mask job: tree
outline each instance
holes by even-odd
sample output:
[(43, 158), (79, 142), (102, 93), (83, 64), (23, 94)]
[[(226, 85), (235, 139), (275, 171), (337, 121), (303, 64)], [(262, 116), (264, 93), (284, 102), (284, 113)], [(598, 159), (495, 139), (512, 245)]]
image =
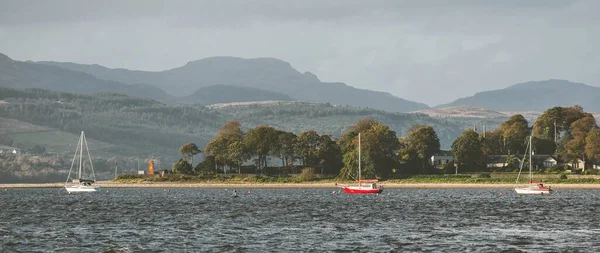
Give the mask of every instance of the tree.
[(491, 132), (486, 132), (485, 134), (485, 138), (482, 136), (482, 146), (483, 152), (485, 157), (492, 155), (505, 154), (504, 149), (504, 144), (503, 133), (500, 131), (495, 131)]
[(232, 142), (228, 144), (228, 159), (227, 159), (231, 164), (231, 166), (236, 166), (238, 169), (238, 173), (241, 173), (241, 168), (242, 164), (246, 159), (246, 153), (244, 149), (244, 145), (242, 141), (241, 140), (237, 140)]
[(339, 173), (339, 171), (342, 166), (342, 157), (340, 148), (330, 135), (321, 135), (318, 148), (318, 155), (319, 165), (321, 168), (321, 174), (325, 173), (325, 170), (328, 170), (329, 173)]
[(301, 165), (315, 168), (319, 163), (319, 157), (318, 148), (320, 144), (320, 136), (314, 131), (306, 131), (302, 133), (297, 137), (296, 153), (301, 159), (303, 164)]
[(258, 160), (257, 167), (258, 170), (264, 172), (267, 162), (267, 155), (271, 154), (271, 150), (274, 146), (278, 139), (277, 131), (273, 128), (265, 125), (261, 125), (251, 129), (244, 135), (243, 142), (250, 155), (256, 156)]
[(224, 138), (218, 137), (209, 142), (205, 147), (204, 153), (213, 157), (215, 165), (215, 172), (218, 172), (218, 167), (226, 165), (230, 163), (229, 160), (230, 155), (228, 147), (229, 145), (228, 140)]
[(440, 144), (438, 136), (433, 127), (429, 126), (415, 126), (410, 129), (408, 138), (407, 139), (407, 145), (409, 150), (413, 150), (414, 152), (421, 161), (422, 167), (422, 173), (426, 173), (426, 165), (431, 156), (440, 151)]
[(343, 160), (344, 166), (340, 171), (339, 177), (345, 179), (357, 179), (358, 157), (358, 133), (361, 133), (361, 141), (362, 159), (361, 163), (362, 173), (363, 178), (389, 175), (394, 167), (397, 165), (397, 156), (400, 145), (395, 132), (389, 129), (389, 127), (372, 120), (361, 120), (348, 130), (338, 141), (340, 147), (343, 155)]
[(297, 145), (297, 136), (291, 132), (279, 131), (277, 145), (276, 149), (278, 155), (282, 160), (283, 167), (293, 166), (296, 158), (295, 150), (294, 149)]
[(177, 163), (173, 164), (172, 171), (175, 173), (187, 174), (191, 174), (193, 173), (193, 169), (191, 164), (186, 161), (186, 160), (182, 158)]
[(479, 137), (478, 133), (471, 129), (465, 131), (452, 143), (452, 152), (456, 162), (461, 168), (464, 167), (469, 168), (469, 170), (476, 170), (480, 168), (482, 164), (482, 158), (483, 154)]
[(585, 142), (586, 142), (585, 147), (585, 153), (588, 158), (588, 159), (595, 160), (600, 160), (600, 129), (594, 129), (590, 131), (586, 137)]
[(197, 144), (191, 143), (185, 143), (187, 144), (183, 144), (179, 149), (179, 153), (181, 153), (183, 157), (183, 158), (187, 160), (189, 164), (193, 164), (193, 156), (201, 152), (196, 145)]
[[(585, 150), (586, 146), (586, 138), (589, 132), (594, 129), (598, 128), (596, 121), (594, 117), (590, 115), (586, 115), (586, 116), (573, 122), (570, 128), (571, 129), (570, 133), (571, 139), (567, 141), (562, 154), (565, 159), (570, 160), (582, 159), (584, 163), (587, 162), (587, 158)], [(585, 165), (583, 169), (585, 170)]]
[(208, 143), (205, 147), (204, 152), (213, 156), (215, 169), (217, 171), (220, 166), (226, 174), (227, 168), (236, 167), (238, 168), (238, 173), (241, 173), (241, 166), (248, 156), (243, 142), (243, 133), (240, 122), (233, 120), (235, 121), (230, 121), (220, 127), (215, 138)]
[(515, 154), (523, 154), (526, 148), (525, 143), (525, 138), (529, 135), (528, 130), (528, 122), (520, 113), (511, 117), (506, 121), (501, 124), (499, 130), (502, 134), (503, 149), (508, 155)]

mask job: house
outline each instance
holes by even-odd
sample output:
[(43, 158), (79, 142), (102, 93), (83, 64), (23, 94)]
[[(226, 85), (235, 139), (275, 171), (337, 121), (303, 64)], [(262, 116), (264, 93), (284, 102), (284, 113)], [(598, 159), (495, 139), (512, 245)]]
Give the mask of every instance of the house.
[(510, 156), (506, 155), (490, 155), (486, 157), (486, 167), (489, 168), (503, 168), (507, 166), (507, 162)]
[(439, 152), (431, 156), (430, 161), (431, 165), (435, 166), (433, 167), (441, 166), (449, 162), (454, 161), (454, 157), (451, 151), (444, 150), (440, 150)]
[[(491, 168), (503, 168), (508, 166), (508, 161), (512, 158), (516, 159), (520, 164), (523, 160), (523, 155), (489, 155), (486, 159), (486, 167)], [(538, 155), (533, 155), (532, 158), (533, 164), (532, 164), (534, 168), (549, 168), (553, 166), (558, 164), (557, 159), (551, 155), (545, 154)]]

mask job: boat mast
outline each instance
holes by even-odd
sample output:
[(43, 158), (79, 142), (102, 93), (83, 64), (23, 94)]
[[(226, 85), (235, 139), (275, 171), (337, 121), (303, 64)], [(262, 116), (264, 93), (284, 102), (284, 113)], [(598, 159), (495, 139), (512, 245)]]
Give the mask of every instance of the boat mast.
[(358, 177), (360, 183), (361, 175), (361, 136), (359, 132), (358, 137), (359, 149), (358, 166), (359, 170), (358, 171)]
[(80, 137), (80, 144), (79, 165), (78, 178), (80, 181), (82, 174), (82, 161), (83, 151), (82, 153), (83, 147), (83, 139), (84, 133), (82, 130)]
[(530, 149), (529, 150), (529, 159), (530, 159), (529, 163), (530, 179), (530, 183), (531, 183), (533, 179), (532, 172), (532, 152), (533, 154), (532, 149), (532, 136), (530, 136), (529, 145)]

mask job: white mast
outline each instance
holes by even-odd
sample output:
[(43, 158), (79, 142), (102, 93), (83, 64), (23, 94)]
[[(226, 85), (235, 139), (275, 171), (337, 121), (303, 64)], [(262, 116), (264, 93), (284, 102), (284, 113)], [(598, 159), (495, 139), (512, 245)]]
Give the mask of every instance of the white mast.
[(361, 137), (359, 132), (358, 137), (359, 149), (358, 166), (359, 170), (358, 171), (358, 177), (360, 183), (361, 175)]
[(530, 161), (529, 162), (530, 178), (530, 183), (533, 179), (532, 174), (532, 136), (530, 136), (529, 145), (529, 157)]
[(78, 180), (80, 180), (82, 175), (82, 159), (83, 151), (82, 153), (83, 147), (83, 139), (84, 133), (82, 130), (80, 137), (80, 147), (79, 152), (80, 150), (79, 159), (79, 165), (78, 176)]

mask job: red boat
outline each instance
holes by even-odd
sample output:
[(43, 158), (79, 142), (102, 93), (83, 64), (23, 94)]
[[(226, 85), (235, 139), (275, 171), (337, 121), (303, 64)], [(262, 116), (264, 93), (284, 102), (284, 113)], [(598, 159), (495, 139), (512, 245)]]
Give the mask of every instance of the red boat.
[(359, 185), (355, 186), (347, 186), (343, 187), (344, 191), (345, 192), (349, 194), (378, 194), (382, 192), (383, 190), (382, 186), (377, 186), (377, 180), (359, 180)]
[(358, 135), (359, 152), (358, 161), (359, 161), (358, 168), (358, 174), (359, 184), (356, 186), (344, 186), (343, 188), (345, 193), (352, 194), (380, 194), (383, 190), (382, 186), (377, 186), (377, 180), (375, 179), (365, 180), (361, 180), (361, 143), (360, 132)]

